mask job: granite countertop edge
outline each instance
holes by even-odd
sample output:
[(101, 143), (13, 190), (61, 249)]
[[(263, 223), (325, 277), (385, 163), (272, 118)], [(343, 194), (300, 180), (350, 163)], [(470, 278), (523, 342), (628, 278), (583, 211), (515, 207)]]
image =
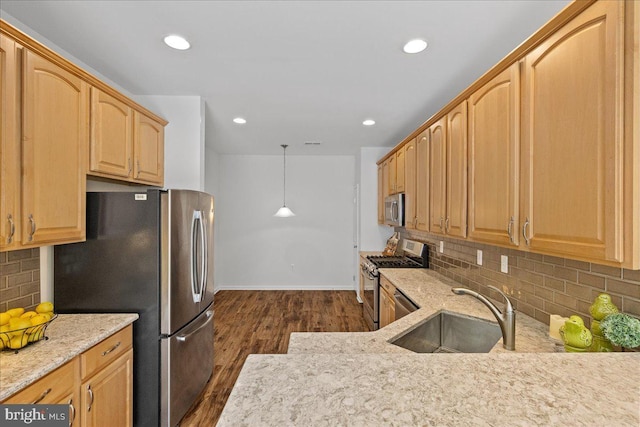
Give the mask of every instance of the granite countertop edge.
[(137, 313), (105, 313), (93, 314), (61, 314), (47, 327), (46, 334), (48, 339), (39, 341), (21, 349), (17, 353), (5, 350), (0, 353), (0, 401), (4, 400), (45, 376), (103, 340), (129, 325), (139, 318)]

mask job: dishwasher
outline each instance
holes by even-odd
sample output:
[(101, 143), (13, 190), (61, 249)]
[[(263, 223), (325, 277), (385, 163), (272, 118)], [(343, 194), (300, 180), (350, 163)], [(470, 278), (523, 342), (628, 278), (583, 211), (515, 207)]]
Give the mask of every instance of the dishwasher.
[(405, 296), (402, 292), (396, 289), (394, 294), (395, 308), (395, 321), (419, 309), (419, 307)]

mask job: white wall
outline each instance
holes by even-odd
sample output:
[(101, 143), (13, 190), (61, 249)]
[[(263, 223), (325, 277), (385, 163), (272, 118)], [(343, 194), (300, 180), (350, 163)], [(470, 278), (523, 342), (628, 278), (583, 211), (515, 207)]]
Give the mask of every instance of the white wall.
[(387, 239), (393, 234), (393, 227), (379, 225), (377, 221), (377, 166), (376, 162), (387, 153), (392, 147), (365, 147), (360, 149), (360, 174), (357, 178), (360, 185), (360, 251), (382, 251), (386, 244)]
[(217, 205), (218, 240), (216, 264), (219, 289), (354, 289), (352, 261), (354, 156), (287, 156), (287, 204), (297, 216), (292, 218), (277, 218), (272, 216), (282, 204), (282, 156), (251, 156), (219, 155), (219, 174), (220, 184)]
[(220, 246), (220, 223), (218, 215), (219, 201), (219, 194), (220, 182), (219, 184), (220, 157), (217, 152), (209, 147), (205, 147), (205, 184), (204, 191), (214, 196), (214, 291), (219, 290), (219, 279), (220, 275), (218, 266), (221, 264), (220, 254), (223, 252), (219, 250)]
[(204, 191), (205, 185), (204, 125), (204, 102), (200, 96), (137, 96), (136, 100), (169, 122), (165, 129), (165, 188), (186, 189)]

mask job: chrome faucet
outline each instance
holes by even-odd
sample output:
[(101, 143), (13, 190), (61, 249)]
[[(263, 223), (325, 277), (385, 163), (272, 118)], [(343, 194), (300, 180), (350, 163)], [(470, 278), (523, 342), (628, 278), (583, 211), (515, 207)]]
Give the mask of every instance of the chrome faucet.
[(515, 321), (516, 313), (507, 295), (494, 286), (489, 285), (488, 287), (500, 293), (505, 298), (505, 307), (502, 313), (494, 304), (481, 294), (467, 288), (452, 288), (452, 292), (458, 295), (468, 294), (478, 299), (482, 302), (489, 308), (496, 318), (502, 331), (503, 339), (503, 347), (508, 350), (515, 351)]

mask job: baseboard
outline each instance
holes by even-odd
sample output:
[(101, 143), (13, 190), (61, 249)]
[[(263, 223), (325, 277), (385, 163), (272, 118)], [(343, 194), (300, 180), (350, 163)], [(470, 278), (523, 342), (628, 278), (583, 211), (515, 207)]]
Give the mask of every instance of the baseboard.
[(264, 284), (248, 285), (226, 285), (222, 284), (216, 287), (216, 292), (220, 290), (297, 290), (303, 291), (334, 290), (341, 290), (356, 291), (353, 286), (353, 284), (337, 285), (275, 285)]

